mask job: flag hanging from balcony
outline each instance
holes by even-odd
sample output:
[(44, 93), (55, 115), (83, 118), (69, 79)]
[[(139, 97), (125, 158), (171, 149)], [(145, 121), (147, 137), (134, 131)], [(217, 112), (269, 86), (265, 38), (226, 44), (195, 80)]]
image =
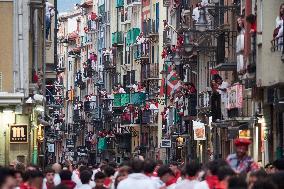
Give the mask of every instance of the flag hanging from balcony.
[[(164, 71), (166, 74), (166, 78), (163, 78), (162, 81), (160, 91), (160, 96), (162, 96), (166, 93), (168, 97), (169, 96), (172, 95), (176, 91), (182, 86), (178, 75), (176, 71), (172, 69), (172, 67), (168, 65), (165, 65), (165, 67)], [(165, 91), (166, 89), (166, 92)]]

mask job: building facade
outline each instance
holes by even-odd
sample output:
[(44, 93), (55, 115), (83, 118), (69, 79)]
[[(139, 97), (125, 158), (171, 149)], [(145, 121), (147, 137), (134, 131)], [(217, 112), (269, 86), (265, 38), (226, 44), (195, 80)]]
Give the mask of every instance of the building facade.
[[(269, 2), (258, 0), (226, 0), (212, 1), (186, 0), (182, 1), (170, 0), (159, 1), (151, 0), (116, 0), (114, 4), (106, 0), (93, 1), (86, 0), (76, 5), (76, 10), (59, 16), (58, 25), (56, 78), (52, 85), (55, 89), (53, 124), (56, 133), (54, 142), (55, 150), (51, 154), (56, 162), (66, 158), (77, 160), (84, 159), (94, 163), (106, 159), (120, 161), (137, 155), (169, 161), (173, 160), (183, 162), (193, 158), (204, 162), (216, 158), (224, 158), (234, 151), (233, 139), (242, 137), (251, 139), (253, 143), (249, 152), (257, 162), (266, 163), (283, 156), (283, 97), (282, 93), (283, 50), (280, 37), (273, 36), (274, 21), (279, 13), (280, 1)], [(277, 10), (272, 14), (270, 9)]]
[(1, 22), (2, 26), (0, 30), (1, 36), (0, 55), (1, 59), (0, 66), (0, 107), (1, 111), (0, 115), (1, 125), (1, 141), (0, 154), (0, 165), (8, 165), (15, 161), (26, 163), (42, 163), (44, 151), (42, 146), (43, 140), (45, 119), (44, 96), (45, 87), (44, 83), (45, 77), (45, 48), (46, 46), (45, 33), (42, 29), (45, 24), (39, 20), (45, 20), (45, 1), (32, 1), (26, 0), (20, 1), (6, 0), (0, 2), (1, 16)]

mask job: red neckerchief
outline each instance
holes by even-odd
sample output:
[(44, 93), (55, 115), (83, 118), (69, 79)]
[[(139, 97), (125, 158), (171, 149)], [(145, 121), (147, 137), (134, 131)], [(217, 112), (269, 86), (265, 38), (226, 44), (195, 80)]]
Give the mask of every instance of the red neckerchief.
[(174, 176), (170, 179), (169, 180), (166, 184), (166, 186), (169, 186), (177, 182), (177, 181), (181, 174), (180, 171), (177, 171)]
[(214, 175), (212, 176), (206, 176), (206, 178), (205, 179), (209, 187), (209, 189), (214, 189), (215, 187), (219, 182), (218, 177)]
[(71, 180), (62, 180), (61, 183), (62, 184), (66, 185), (68, 188), (69, 189), (74, 189), (76, 187), (76, 183)]
[(113, 180), (109, 177), (107, 177), (104, 181), (104, 185), (106, 188), (110, 188), (112, 181)]
[(55, 183), (49, 184), (47, 181), (46, 184), (46, 188), (49, 189), (53, 189), (55, 185), (53, 184)]
[(20, 189), (37, 189), (31, 186), (27, 183), (22, 183), (21, 185), (20, 183), (20, 187), (19, 185)]

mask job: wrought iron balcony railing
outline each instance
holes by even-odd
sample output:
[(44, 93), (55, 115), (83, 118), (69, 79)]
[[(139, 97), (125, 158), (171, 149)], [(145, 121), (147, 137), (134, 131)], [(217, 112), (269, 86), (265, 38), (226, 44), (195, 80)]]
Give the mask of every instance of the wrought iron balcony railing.
[(158, 79), (159, 77), (159, 64), (155, 63), (151, 64), (143, 64), (141, 70), (142, 68), (142, 73), (141, 71), (142, 77), (141, 75), (142, 79), (143, 80), (154, 79)]
[(271, 50), (272, 52), (276, 52), (279, 51), (279, 52), (283, 50), (283, 37), (281, 36), (280, 38), (276, 38), (271, 41)]

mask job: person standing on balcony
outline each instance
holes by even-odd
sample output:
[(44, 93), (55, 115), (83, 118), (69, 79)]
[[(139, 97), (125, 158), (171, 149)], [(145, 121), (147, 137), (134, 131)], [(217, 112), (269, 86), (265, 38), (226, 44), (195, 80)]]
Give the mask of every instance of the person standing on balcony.
[(277, 47), (275, 47), (279, 50), (283, 49), (282, 48), (283, 42), (283, 30), (284, 14), (284, 3), (283, 3), (280, 5), (279, 16), (277, 16), (276, 21), (276, 28), (274, 29), (273, 36), (277, 41)]
[(199, 10), (201, 6), (201, 4), (199, 3), (197, 3), (195, 8), (194, 8), (192, 13), (192, 17), (195, 23), (196, 22), (197, 22), (199, 18), (200, 14)]
[(51, 25), (51, 18), (54, 14), (53, 9), (54, 11), (54, 5), (48, 2), (48, 0), (46, 0), (45, 6), (46, 10), (45, 8), (45, 14), (46, 30), (46, 39), (48, 39), (50, 29)]
[(244, 51), (245, 33), (244, 22), (244, 18), (245, 17), (241, 16), (237, 19), (237, 28), (238, 34), (236, 42), (236, 46), (237, 62), (237, 71), (239, 75), (243, 75), (244, 73)]

